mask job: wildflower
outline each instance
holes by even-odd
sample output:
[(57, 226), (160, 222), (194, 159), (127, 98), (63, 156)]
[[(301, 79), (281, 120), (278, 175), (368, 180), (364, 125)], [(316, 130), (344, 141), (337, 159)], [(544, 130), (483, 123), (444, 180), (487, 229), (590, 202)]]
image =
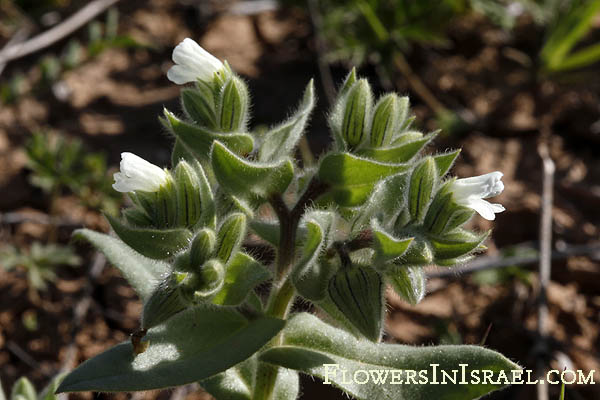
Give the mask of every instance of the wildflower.
[(161, 186), (167, 182), (167, 172), (159, 167), (132, 153), (126, 152), (121, 153), (120, 172), (114, 173), (114, 181), (113, 188), (120, 192), (129, 192), (139, 190), (141, 191), (154, 192), (158, 191)]
[(194, 82), (199, 79), (206, 81), (211, 80), (215, 72), (220, 71), (223, 67), (222, 62), (208, 52), (190, 38), (186, 38), (176, 46), (172, 54), (172, 61), (176, 64), (169, 69), (167, 73), (168, 79), (177, 84), (184, 84), (190, 82)]
[(504, 186), (501, 180), (503, 174), (498, 171), (483, 175), (469, 178), (457, 179), (452, 185), (451, 190), (456, 203), (463, 206), (471, 208), (481, 215), (484, 218), (488, 220), (495, 220), (495, 213), (500, 213), (506, 209), (500, 204), (493, 204), (483, 199), (485, 199), (499, 195), (503, 190)]

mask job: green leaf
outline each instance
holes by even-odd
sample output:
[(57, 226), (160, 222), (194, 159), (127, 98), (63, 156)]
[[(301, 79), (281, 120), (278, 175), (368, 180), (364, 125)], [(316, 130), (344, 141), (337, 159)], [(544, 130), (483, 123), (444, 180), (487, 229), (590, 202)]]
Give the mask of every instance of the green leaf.
[(393, 147), (385, 148), (367, 148), (358, 152), (358, 154), (364, 157), (370, 158), (380, 162), (393, 163), (404, 163), (409, 161), (421, 151), (437, 134), (437, 131), (420, 139)]
[(150, 390), (182, 385), (210, 377), (227, 369), (247, 359), (276, 335), (284, 326), (284, 321), (268, 317), (262, 317), (249, 321), (233, 310), (211, 306), (198, 306), (186, 310), (172, 317), (163, 324), (149, 330), (145, 338), (149, 343), (149, 347), (142, 353), (135, 355), (131, 343), (124, 342), (85, 362), (69, 374), (60, 385), (57, 392), (94, 391), (108, 392)]
[[(397, 377), (407, 383), (406, 370), (422, 371), (427, 369), (429, 381), (433, 380), (431, 364), (435, 364), (437, 369), (437, 382), (441, 381), (441, 371), (459, 370), (458, 379), (460, 379), (461, 364), (469, 364), (465, 367), (468, 380), (472, 370), (489, 370), (493, 372), (494, 382), (498, 379), (500, 372), (510, 379), (511, 371), (521, 368), (499, 353), (477, 346), (449, 346), (417, 347), (394, 344), (378, 344), (358, 339), (346, 332), (326, 324), (313, 315), (302, 313), (291, 318), (285, 328), (282, 346), (269, 348), (258, 356), (260, 360), (313, 375), (333, 384), (358, 400), (390, 399), (401, 400), (433, 399), (440, 400), (461, 400), (474, 399), (506, 385), (500, 384), (453, 384), (448, 381), (444, 384), (418, 384), (419, 376), (415, 377), (416, 382), (408, 384), (389, 384), (392, 380), (392, 370), (403, 370), (396, 373)], [(358, 370), (368, 370), (369, 381), (361, 385), (352, 378)], [(357, 373), (361, 383), (365, 378), (364, 373)], [(339, 370), (325, 364), (339, 364)], [(381, 375), (379, 383), (372, 382)], [(346, 372), (343, 376), (342, 369)]]
[(219, 182), (225, 190), (234, 195), (243, 198), (247, 198), (251, 195), (264, 199), (275, 193), (283, 193), (290, 184), (294, 173), (293, 163), (288, 159), (272, 164), (251, 162), (240, 158), (220, 143), (215, 141), (211, 155), (213, 169), (216, 177)]
[(354, 206), (359, 205), (365, 202), (372, 191), (375, 184), (386, 177), (404, 172), (408, 170), (410, 166), (403, 164), (386, 164), (363, 158), (347, 153), (331, 153), (321, 160), (319, 171), (319, 178), (324, 182), (332, 186), (334, 199), (342, 206)]
[(212, 301), (214, 304), (231, 306), (238, 305), (244, 302), (250, 292), (257, 285), (265, 281), (271, 277), (270, 271), (250, 256), (244, 253), (238, 252), (231, 260), (227, 266), (224, 284), (223, 288), (220, 290)]
[(249, 225), (252, 231), (262, 239), (275, 247), (279, 247), (280, 235), (280, 226), (278, 222), (269, 222), (257, 220), (252, 220)]
[(335, 214), (327, 211), (312, 211), (305, 216), (303, 225), (306, 230), (302, 250), (301, 257), (296, 264), (293, 270), (292, 275), (293, 282), (300, 295), (310, 300), (316, 301), (320, 300), (326, 295), (327, 289), (327, 283), (331, 275), (331, 270), (325, 262), (319, 262), (319, 257), (322, 252), (328, 245), (330, 233), (334, 228)]
[(269, 130), (264, 136), (259, 152), (259, 161), (264, 162), (274, 162), (289, 157), (293, 156), (293, 151), (301, 136), (304, 131), (311, 112), (315, 104), (314, 97), (314, 84), (312, 79), (306, 87), (302, 101), (294, 115), (285, 122)]
[(477, 249), (477, 248), (488, 236), (491, 231), (478, 235), (472, 233), (461, 229), (450, 234), (442, 236), (430, 237), (429, 239), (432, 245), (436, 260), (437, 259), (446, 259), (457, 258), (468, 254)]
[[(37, 399), (40, 400), (58, 400), (59, 396), (55, 394), (56, 391), (60, 383), (67, 374), (66, 372), (56, 375), (50, 382), (42, 391), (39, 395)], [(0, 390), (1, 392), (1, 387)], [(1, 400), (1, 396), (0, 399)]]
[(410, 304), (415, 305), (419, 303), (424, 298), (426, 291), (426, 278), (424, 270), (420, 267), (404, 266), (394, 266), (387, 270), (385, 274), (387, 280), (393, 288), (395, 292)]
[(82, 239), (88, 241), (106, 256), (108, 260), (120, 271), (142, 300), (146, 300), (154, 290), (155, 284), (171, 270), (167, 263), (147, 258), (134, 251), (119, 239), (111, 236), (86, 229), (78, 229), (73, 234), (74, 239)]
[(16, 381), (13, 386), (11, 392), (11, 399), (35, 400), (37, 399), (37, 394), (35, 389), (32, 383), (25, 377), (22, 377)]
[(454, 163), (459, 154), (460, 154), (461, 150), (460, 149), (454, 151), (434, 156), (433, 156), (438, 172), (439, 176), (442, 177), (448, 172)]
[(386, 263), (394, 260), (402, 256), (406, 252), (413, 240), (413, 238), (398, 239), (381, 229), (375, 219), (372, 223), (373, 229), (373, 243), (376, 254), (377, 263)]
[(275, 386), (273, 396), (273, 400), (293, 400), (298, 398), (300, 392), (300, 388), (299, 375), (296, 371), (290, 369), (284, 368), (278, 368), (278, 372), (277, 377), (275, 382)]
[(183, 121), (178, 118), (172, 113), (165, 109), (164, 112), (164, 118), (160, 120), (166, 128), (176, 137), (181, 144), (198, 159), (204, 161), (208, 161), (211, 147), (215, 141), (221, 142), (237, 154), (246, 154), (251, 152), (254, 145), (252, 136), (245, 133), (221, 133), (210, 131), (209, 129), (190, 124)]
[(188, 245), (192, 237), (192, 233), (186, 229), (160, 229), (138, 228), (130, 227), (122, 223), (116, 218), (109, 215), (105, 215), (111, 226), (120, 239), (139, 253), (147, 257), (155, 259), (164, 259), (172, 257), (179, 251)]

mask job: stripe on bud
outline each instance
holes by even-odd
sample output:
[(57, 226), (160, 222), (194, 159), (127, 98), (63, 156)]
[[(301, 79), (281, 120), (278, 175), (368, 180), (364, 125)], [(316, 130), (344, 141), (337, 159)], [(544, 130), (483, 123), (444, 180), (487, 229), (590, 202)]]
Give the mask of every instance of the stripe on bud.
[(199, 183), (199, 179), (194, 169), (184, 160), (180, 161), (175, 169), (175, 181), (177, 192), (177, 222), (178, 226), (190, 228), (194, 226), (202, 216), (201, 190)]
[(379, 100), (375, 106), (372, 120), (370, 140), (371, 147), (377, 148), (386, 146), (390, 144), (394, 133), (396, 129), (399, 113), (399, 100), (397, 95), (393, 93), (390, 93)]
[(382, 299), (383, 284), (380, 276), (374, 269), (364, 266), (351, 266), (341, 268), (329, 281), (328, 291), (329, 295), (333, 302), (342, 314), (366, 337), (375, 342), (379, 341), (381, 335), (383, 315), (383, 303)]
[(408, 197), (409, 209), (410, 214), (413, 220), (421, 221), (425, 215), (432, 197), (432, 194), (438, 178), (438, 175), (435, 162), (432, 157), (427, 157), (415, 167), (411, 175)]
[(344, 101), (344, 111), (341, 130), (342, 137), (351, 150), (357, 147), (364, 141), (368, 129), (367, 124), (372, 102), (372, 95), (370, 86), (366, 79), (360, 79), (351, 87)]
[(241, 79), (234, 75), (232, 75), (222, 88), (219, 101), (219, 126), (222, 132), (240, 132), (245, 130), (247, 121), (248, 107), (248, 96), (246, 84)]
[(231, 257), (240, 247), (246, 232), (246, 216), (241, 213), (233, 213), (227, 217), (219, 229), (217, 237), (217, 247), (216, 254), (218, 259), (225, 264), (228, 262)]
[(428, 210), (424, 222), (424, 226), (428, 232), (437, 235), (449, 232), (461, 226), (466, 222), (474, 215), (475, 211), (469, 208), (457, 204), (453, 199), (451, 189), (451, 185), (455, 180), (450, 180), (439, 189)]

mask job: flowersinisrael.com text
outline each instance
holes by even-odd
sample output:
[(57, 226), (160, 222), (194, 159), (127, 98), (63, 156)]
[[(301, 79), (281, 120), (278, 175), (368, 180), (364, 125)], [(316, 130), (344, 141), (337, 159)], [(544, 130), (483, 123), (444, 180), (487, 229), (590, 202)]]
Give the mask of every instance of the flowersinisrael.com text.
[(323, 364), (324, 370), (324, 384), (331, 384), (333, 380), (341, 378), (341, 382), (347, 384), (389, 384), (394, 385), (409, 384), (420, 385), (431, 384), (435, 385), (454, 384), (479, 384), (504, 385), (527, 384), (563, 384), (595, 384), (594, 375), (596, 370), (590, 370), (587, 374), (580, 370), (549, 370), (544, 377), (536, 377), (532, 370), (512, 370), (508, 374), (502, 370), (498, 372), (484, 369), (470, 369), (468, 364), (459, 364), (460, 369), (445, 370), (439, 368), (439, 364), (430, 364), (428, 369), (419, 370), (401, 369), (358, 369), (351, 371), (342, 367), (338, 364)]

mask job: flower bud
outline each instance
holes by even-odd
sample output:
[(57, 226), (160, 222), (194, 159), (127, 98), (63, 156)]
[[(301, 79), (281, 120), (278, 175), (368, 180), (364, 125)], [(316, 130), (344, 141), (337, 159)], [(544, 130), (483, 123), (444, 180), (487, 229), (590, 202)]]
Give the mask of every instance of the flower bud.
[(399, 109), (398, 96), (392, 93), (385, 96), (380, 99), (375, 106), (372, 120), (370, 140), (371, 147), (377, 148), (389, 145), (392, 139), (397, 123)]
[(410, 304), (415, 305), (421, 301), (425, 295), (426, 291), (426, 281), (425, 274), (422, 268), (418, 267), (404, 266), (395, 266), (386, 272), (386, 276), (389, 282), (397, 294)]
[(201, 193), (198, 176), (192, 167), (185, 161), (180, 161), (175, 170), (175, 183), (177, 191), (177, 225), (181, 227), (186, 227), (191, 228), (198, 222), (201, 217), (202, 212)]
[(398, 261), (394, 262), (399, 265), (427, 265), (433, 263), (434, 254), (430, 244), (425, 240), (421, 238), (415, 238), (408, 249)]
[(248, 109), (248, 97), (246, 84), (240, 78), (232, 75), (223, 87), (220, 94), (219, 109), (219, 122), (220, 130), (224, 132), (240, 132), (246, 129)]
[(438, 191), (433, 200), (427, 212), (424, 222), (424, 226), (429, 233), (437, 235), (450, 231), (462, 225), (471, 218), (474, 213), (472, 209), (459, 205), (453, 200), (453, 196), (451, 191), (453, 180), (443, 185)]
[(195, 279), (193, 274), (185, 272), (174, 272), (159, 283), (144, 305), (141, 324), (143, 329), (148, 329), (160, 324), (176, 314), (182, 311), (191, 304), (190, 291), (185, 283)]
[(214, 259), (206, 262), (201, 268), (199, 275), (198, 285), (195, 289), (194, 294), (194, 300), (199, 301), (204, 301), (215, 295), (223, 287), (225, 275), (225, 270), (223, 264), (218, 260)]
[(424, 217), (431, 200), (432, 194), (437, 181), (438, 175), (435, 163), (432, 157), (428, 157), (416, 166), (411, 175), (410, 182), (408, 202), (410, 214), (413, 220), (420, 221)]
[(123, 193), (136, 191), (157, 192), (161, 186), (167, 182), (168, 174), (166, 171), (155, 165), (132, 153), (126, 152), (121, 153), (120, 171), (114, 174), (115, 183), (111, 186), (116, 190)]
[(241, 213), (233, 213), (225, 220), (218, 231), (217, 240), (217, 247), (216, 254), (218, 259), (225, 264), (226, 264), (231, 257), (240, 247), (246, 232), (246, 216)]
[(190, 254), (190, 262), (193, 268), (198, 268), (204, 264), (207, 260), (211, 258), (214, 252), (216, 243), (216, 234), (210, 229), (204, 228), (195, 237), (192, 242)]
[(359, 146), (364, 140), (367, 133), (367, 129), (368, 117), (371, 109), (372, 97), (371, 89), (368, 83), (365, 79), (360, 79), (351, 87), (344, 101), (344, 111), (341, 129), (342, 137), (349, 147), (353, 149)]
[(168, 79), (177, 84), (183, 84), (199, 80), (206, 81), (211, 81), (215, 73), (223, 69), (223, 63), (200, 46), (192, 39), (186, 38), (175, 47), (172, 56), (173, 61), (176, 65), (172, 66), (167, 73)]
[(350, 266), (348, 267), (342, 267), (331, 279), (329, 283), (328, 290), (330, 298), (344, 316), (364, 335), (371, 340), (376, 342), (380, 339), (382, 326), (383, 314), (383, 284), (380, 276), (374, 269), (364, 266)]

